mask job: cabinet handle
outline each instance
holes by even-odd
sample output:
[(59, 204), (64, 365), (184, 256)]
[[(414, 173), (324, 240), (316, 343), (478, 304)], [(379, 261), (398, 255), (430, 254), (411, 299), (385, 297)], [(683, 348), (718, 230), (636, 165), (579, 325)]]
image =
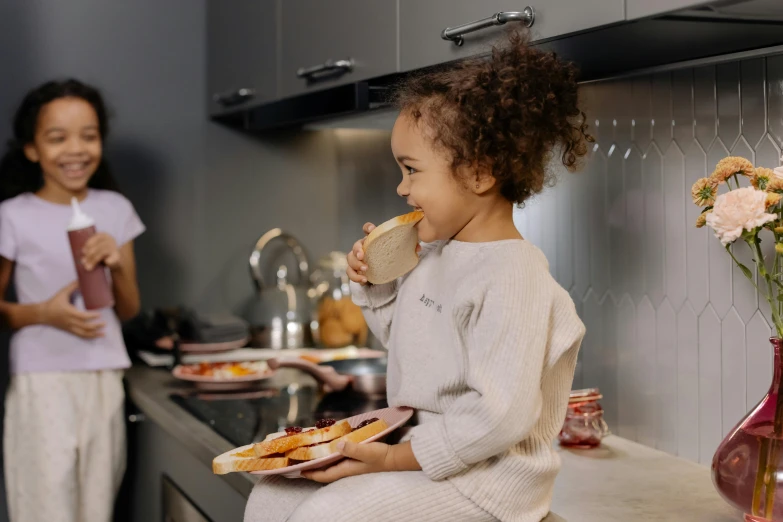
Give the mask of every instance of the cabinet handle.
[(351, 72), (354, 67), (354, 61), (351, 57), (350, 59), (335, 60), (328, 60), (322, 64), (317, 65), (307, 68), (301, 68), (297, 70), (297, 77), (313, 81), (315, 76), (325, 73), (337, 73), (341, 74)]
[(535, 20), (535, 12), (532, 7), (528, 6), (521, 12), (499, 12), (490, 17), (454, 27), (448, 27), (443, 30), (441, 34), (442, 39), (452, 41), (458, 46), (462, 46), (464, 42), (463, 37), (466, 34), (490, 27), (495, 26), (503, 25), (508, 22), (522, 22), (528, 28), (532, 26)]
[(217, 103), (225, 107), (237, 105), (253, 98), (256, 93), (255, 89), (249, 88), (243, 88), (222, 93), (218, 93), (213, 96), (213, 100)]

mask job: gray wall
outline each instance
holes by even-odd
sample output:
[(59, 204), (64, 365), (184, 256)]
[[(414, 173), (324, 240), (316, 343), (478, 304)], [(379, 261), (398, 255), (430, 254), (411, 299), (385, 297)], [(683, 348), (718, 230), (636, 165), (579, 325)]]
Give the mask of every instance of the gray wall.
[[(772, 380), (769, 307), (737, 269), (710, 230), (693, 228), (699, 210), (691, 203), (690, 186), (700, 177), (708, 175), (720, 159), (730, 154), (744, 156), (761, 166), (778, 167), (783, 137), (783, 56), (773, 56), (583, 86), (582, 91), (592, 130), (598, 138), (585, 172), (574, 176), (561, 174), (561, 183), (518, 215), (519, 229), (545, 251), (555, 276), (572, 295), (588, 328), (575, 385), (602, 388), (607, 419), (614, 433), (708, 465), (719, 442), (764, 395)], [(739, 258), (752, 267), (750, 254), (738, 245)], [(770, 254), (771, 240), (764, 246)]]
[(133, 202), (149, 230), (137, 243), (140, 282), (145, 305), (170, 302), (192, 296), (196, 268), (190, 261), (197, 256), (201, 206), (197, 202), (204, 165), (203, 147), (206, 122), (201, 109), (204, 97), (205, 2), (183, 0), (163, 3), (150, 1), (109, 3), (98, 0), (82, 0), (65, 2), (33, 0), (22, 2), (3, 1), (0, 5), (0, 44), (3, 48), (3, 81), (0, 87), (0, 131), (6, 136), (10, 115), (26, 90), (46, 80), (73, 76), (101, 87), (114, 116), (107, 154), (113, 164), (121, 186)]

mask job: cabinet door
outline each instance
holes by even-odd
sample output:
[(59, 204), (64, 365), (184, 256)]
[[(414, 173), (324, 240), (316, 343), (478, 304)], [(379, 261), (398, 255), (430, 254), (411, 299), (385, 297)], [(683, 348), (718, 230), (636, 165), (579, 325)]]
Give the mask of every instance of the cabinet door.
[(523, 28), (525, 23), (510, 21), (500, 27), (488, 27), (465, 34), (462, 45), (458, 46), (453, 42), (442, 39), (441, 34), (445, 28), (451, 28), (491, 17), (497, 12), (523, 12), (528, 7), (533, 8), (534, 20), (530, 30), (534, 40), (549, 38), (621, 21), (624, 19), (624, 0), (524, 0), (520, 3), (514, 0), (485, 0), (481, 2), (474, 0), (399, 0), (400, 32), (400, 69), (404, 71), (487, 52), (492, 42), (503, 35), (503, 28), (516, 24)]
[(282, 5), (281, 95), (288, 96), (395, 72), (397, 68), (397, 17), (396, 0), (283, 0)]
[(253, 104), (270, 101), (276, 97), (277, 85), (277, 0), (209, 0), (207, 6), (207, 77), (210, 114), (215, 115)]
[(657, 15), (677, 10), (697, 7), (710, 2), (703, 0), (657, 0), (653, 1), (647, 0), (626, 0), (626, 18), (630, 20)]

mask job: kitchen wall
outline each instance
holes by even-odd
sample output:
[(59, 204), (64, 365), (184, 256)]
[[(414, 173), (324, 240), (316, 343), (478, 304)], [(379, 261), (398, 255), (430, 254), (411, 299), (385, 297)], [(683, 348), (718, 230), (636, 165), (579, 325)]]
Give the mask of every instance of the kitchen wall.
[[(708, 230), (693, 228), (699, 210), (691, 203), (690, 188), (694, 181), (710, 173), (717, 162), (728, 154), (743, 156), (762, 166), (778, 167), (783, 137), (783, 56), (777, 55), (582, 86), (582, 94), (596, 142), (585, 170), (573, 176), (562, 172), (560, 185), (531, 204), (517, 216), (520, 230), (545, 251), (557, 280), (570, 291), (588, 328), (575, 385), (602, 388), (607, 419), (614, 433), (706, 465), (721, 439), (764, 394), (771, 381), (770, 317), (767, 303), (731, 263), (730, 258)], [(738, 247), (739, 258), (752, 267), (750, 254)]]

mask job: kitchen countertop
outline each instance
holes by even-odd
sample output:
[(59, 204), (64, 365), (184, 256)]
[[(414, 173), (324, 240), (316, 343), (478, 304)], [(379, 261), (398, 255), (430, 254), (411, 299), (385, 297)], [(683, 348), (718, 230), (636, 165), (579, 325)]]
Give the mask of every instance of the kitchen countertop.
[[(736, 522), (741, 516), (721, 499), (713, 488), (708, 468), (615, 436), (608, 436), (597, 450), (568, 450), (558, 447), (563, 465), (556, 482), (551, 510), (570, 522), (655, 521), (678, 522)], [(129, 394), (133, 402), (146, 416), (179, 441), (197, 458), (210, 468), (215, 456), (232, 449), (233, 445), (171, 400), (170, 393), (190, 387), (173, 378), (168, 372), (139, 365), (126, 371)], [(245, 473), (232, 473), (222, 477), (238, 492), (248, 498), (256, 479)], [(273, 378), (282, 382), (300, 381), (304, 384), (314, 384), (311, 378), (293, 370), (282, 370)], [(559, 520), (558, 516), (550, 516), (546, 522)]]
[[(190, 390), (191, 386), (172, 377), (167, 370), (137, 365), (126, 371), (125, 377), (129, 394), (132, 401), (145, 416), (177, 440), (199, 460), (211, 469), (212, 461), (214, 457), (235, 447), (231, 443), (177, 404), (169, 396), (178, 390)], [(221, 477), (247, 499), (256, 481), (254, 476), (246, 473), (231, 473)], [(295, 382), (314, 385), (315, 381), (304, 373), (282, 368), (268, 383), (274, 384), (279, 380), (286, 383)]]
[(556, 481), (552, 509), (570, 522), (646, 521), (667, 522), (736, 522), (742, 519), (742, 515), (724, 502), (713, 487), (709, 468), (616, 436), (609, 436), (602, 441), (602, 446), (592, 450), (570, 450), (558, 447), (562, 462), (562, 469)]

